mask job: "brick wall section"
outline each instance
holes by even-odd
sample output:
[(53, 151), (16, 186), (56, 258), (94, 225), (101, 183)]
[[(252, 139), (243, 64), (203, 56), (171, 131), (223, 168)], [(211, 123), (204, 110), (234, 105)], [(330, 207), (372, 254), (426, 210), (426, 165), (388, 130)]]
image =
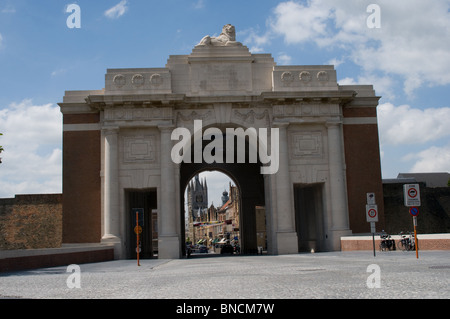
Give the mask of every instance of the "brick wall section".
[[(375, 197), (378, 208), (379, 222), (376, 223), (377, 231), (384, 229), (384, 206), (379, 143), (378, 128), (377, 124), (351, 124), (353, 125), (343, 125), (347, 185), (350, 226), (353, 233), (365, 233), (370, 232), (370, 224), (366, 222), (365, 207), (367, 200), (366, 193), (375, 193)], [(373, 117), (376, 119), (376, 107), (359, 107), (357, 108), (344, 108), (344, 117)]]
[(16, 195), (15, 198), (5, 199), (0, 199), (0, 250), (19, 249), (56, 248), (61, 246), (62, 234), (62, 194), (43, 194), (41, 195)]
[[(426, 236), (422, 238), (418, 235), (419, 250), (450, 250), (450, 240), (447, 236), (443, 235), (442, 238), (426, 238)], [(341, 250), (344, 251), (367, 250), (373, 250), (373, 243), (372, 238), (363, 238), (359, 239), (355, 238), (350, 240), (343, 238), (341, 241)], [(380, 251), (379, 246), (381, 241), (379, 236), (377, 234), (375, 237), (375, 250)], [(400, 250), (398, 244), (400, 240), (400, 236), (393, 236), (394, 242), (395, 240), (396, 250)]]
[[(98, 243), (101, 239), (101, 179), (100, 175), (101, 165), (101, 135), (100, 131), (63, 131), (63, 243)], [(64, 124), (78, 124), (95, 123), (99, 121), (99, 114), (64, 114)]]
[[(421, 202), (419, 209), (417, 232), (421, 234), (446, 233), (450, 233), (450, 187), (443, 187), (429, 188), (423, 183), (419, 183)], [(409, 213), (409, 208), (404, 206), (403, 183), (388, 183), (383, 185), (384, 195), (386, 223), (385, 231), (390, 234), (398, 234), (401, 232), (413, 231), (413, 223), (411, 215)]]
[(53, 267), (72, 264), (94, 263), (114, 260), (114, 250), (112, 247), (102, 248), (103, 249), (81, 251), (77, 252), (58, 253), (37, 255), (26, 256), (6, 258), (0, 258), (0, 272), (6, 272), (47, 267)]

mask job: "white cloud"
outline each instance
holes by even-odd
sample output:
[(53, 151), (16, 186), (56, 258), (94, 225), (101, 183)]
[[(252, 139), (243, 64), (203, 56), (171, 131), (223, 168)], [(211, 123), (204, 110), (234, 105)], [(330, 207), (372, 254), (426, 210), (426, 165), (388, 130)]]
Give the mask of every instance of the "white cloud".
[(6, 6), (1, 9), (1, 13), (15, 13), (16, 11), (16, 10), (11, 4), (7, 4)]
[(329, 65), (333, 65), (336, 69), (337, 68), (345, 61), (342, 59), (341, 59), (334, 58), (330, 60), (326, 63)]
[(392, 145), (402, 145), (422, 144), (450, 137), (450, 126), (447, 122), (450, 117), (450, 107), (435, 108), (431, 108), (423, 110), (412, 107), (408, 105), (395, 106), (390, 103), (385, 103), (378, 106), (378, 122), (379, 126), (381, 143)]
[(394, 81), (391, 77), (387, 76), (380, 77), (376, 75), (372, 74), (367, 74), (358, 77), (356, 80), (354, 78), (348, 77), (339, 80), (338, 83), (341, 85), (373, 85), (375, 92), (377, 96), (381, 96), (385, 98), (390, 99), (395, 97), (395, 92), (393, 88)]
[(338, 81), (339, 85), (356, 85), (358, 84), (356, 80), (350, 77), (346, 77), (346, 78), (341, 79)]
[[(418, 153), (419, 154), (414, 154), (414, 158), (418, 158), (418, 159), (411, 169), (411, 172), (450, 172), (450, 145), (444, 147), (438, 147), (434, 146), (427, 149)], [(409, 156), (410, 159), (412, 156)]]
[(124, 15), (125, 13), (128, 9), (127, 4), (127, 0), (123, 0), (118, 3), (118, 4), (111, 8), (105, 11), (104, 15), (109, 18), (114, 19), (116, 19)]
[(60, 68), (60, 69), (55, 70), (51, 73), (51, 77), (54, 77), (65, 74), (67, 71), (68, 70), (64, 68)]
[[(362, 67), (364, 74), (372, 74), (382, 79), (396, 75), (402, 78), (404, 92), (413, 98), (415, 89), (425, 86), (437, 86), (450, 84), (450, 18), (450, 0), (436, 1), (410, 0), (398, 0), (394, 1), (380, 0), (376, 2), (381, 10), (381, 28), (369, 28), (366, 23), (370, 15), (366, 10), (373, 0), (310, 0), (306, 2), (289, 1), (278, 4), (268, 22), (270, 29), (262, 38), (268, 41), (275, 36), (281, 36), (287, 44), (296, 45), (315, 44), (321, 49), (335, 48), (344, 49), (345, 58)], [(256, 43), (257, 35), (249, 39)]]
[(280, 65), (289, 65), (291, 63), (292, 57), (288, 55), (287, 54), (282, 52), (282, 53), (279, 54), (277, 60)]
[(0, 32), (0, 49), (2, 46), (3, 38)]
[(194, 4), (194, 8), (197, 9), (203, 9), (205, 6), (205, 0), (197, 0)]
[(1, 144), (5, 150), (1, 155), (2, 159), (0, 166), (0, 197), (11, 197), (16, 194), (31, 193), (60, 193), (62, 180), (62, 118), (59, 108), (53, 104), (39, 105), (34, 105), (31, 100), (25, 100), (19, 103), (13, 103), (8, 108), (0, 110), (1, 130), (3, 134), (0, 138)]
[(264, 52), (264, 50), (263, 46), (269, 43), (270, 43), (270, 37), (271, 37), (270, 33), (267, 33), (263, 35), (258, 35), (258, 33), (254, 28), (251, 28), (240, 31), (237, 32), (237, 37), (243, 39), (242, 42), (246, 44), (250, 44), (251, 46), (249, 50), (249, 51), (253, 53), (257, 53)]
[(273, 33), (284, 36), (284, 40), (289, 44), (306, 42), (318, 36), (326, 36), (327, 32), (327, 27), (326, 23), (330, 13), (329, 10), (323, 8), (319, 1), (309, 1), (307, 6), (293, 1), (289, 1), (281, 3), (275, 8), (273, 17), (270, 23)]

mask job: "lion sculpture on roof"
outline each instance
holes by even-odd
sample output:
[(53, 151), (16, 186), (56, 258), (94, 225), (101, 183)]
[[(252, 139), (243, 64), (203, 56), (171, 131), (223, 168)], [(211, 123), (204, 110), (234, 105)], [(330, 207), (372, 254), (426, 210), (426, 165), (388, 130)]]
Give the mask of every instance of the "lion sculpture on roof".
[(218, 37), (212, 37), (208, 35), (204, 37), (203, 38), (199, 43), (198, 46), (228, 46), (235, 45), (233, 46), (240, 45), (240, 43), (236, 41), (236, 33), (235, 28), (232, 24), (228, 24), (224, 26), (223, 25), (222, 32)]

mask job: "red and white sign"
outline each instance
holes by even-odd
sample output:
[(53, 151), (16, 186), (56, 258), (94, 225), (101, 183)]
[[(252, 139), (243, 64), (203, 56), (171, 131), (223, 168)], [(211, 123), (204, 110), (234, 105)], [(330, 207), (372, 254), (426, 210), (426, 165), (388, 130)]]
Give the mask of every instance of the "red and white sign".
[(378, 222), (378, 212), (377, 205), (366, 205), (366, 218), (367, 222)]
[(404, 187), (404, 205), (407, 207), (417, 207), (421, 205), (420, 199), (420, 195), (419, 184), (406, 184), (402, 187)]

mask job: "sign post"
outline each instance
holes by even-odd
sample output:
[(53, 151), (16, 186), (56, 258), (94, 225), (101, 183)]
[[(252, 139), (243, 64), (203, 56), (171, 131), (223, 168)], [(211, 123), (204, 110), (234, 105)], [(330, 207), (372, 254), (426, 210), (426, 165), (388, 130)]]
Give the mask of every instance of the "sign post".
[(417, 216), (419, 212), (418, 208), (416, 207), (411, 207), (409, 210), (411, 215), (413, 216), (414, 234), (414, 238), (416, 254), (416, 258), (418, 259), (418, 250), (419, 250), (418, 246), (417, 233), (416, 229), (417, 225)]
[(419, 259), (418, 252), (418, 244), (416, 226), (417, 228), (417, 216), (419, 212), (418, 206), (421, 206), (419, 184), (404, 184), (403, 189), (404, 187), (404, 201), (406, 207), (410, 207), (409, 211), (413, 218), (415, 247), (416, 253), (416, 258)]
[(375, 203), (375, 194), (373, 193), (367, 193), (366, 217), (367, 222), (369, 222), (371, 227), (372, 238), (373, 244), (373, 251), (374, 257), (376, 256), (375, 241), (375, 234), (376, 230), (375, 223), (378, 222), (378, 209), (376, 204)]
[(140, 212), (136, 211), (136, 223), (135, 232), (137, 236), (137, 246), (136, 250), (137, 254), (137, 265), (140, 266), (139, 257), (140, 253), (139, 241), (139, 213)]
[(139, 260), (141, 248), (140, 245), (140, 235), (142, 232), (142, 228), (141, 224), (143, 224), (144, 213), (144, 209), (142, 208), (133, 208), (131, 212), (135, 213), (136, 221), (135, 228), (134, 226), (134, 231), (136, 235), (136, 247), (137, 261), (137, 265), (140, 266), (140, 260)]

